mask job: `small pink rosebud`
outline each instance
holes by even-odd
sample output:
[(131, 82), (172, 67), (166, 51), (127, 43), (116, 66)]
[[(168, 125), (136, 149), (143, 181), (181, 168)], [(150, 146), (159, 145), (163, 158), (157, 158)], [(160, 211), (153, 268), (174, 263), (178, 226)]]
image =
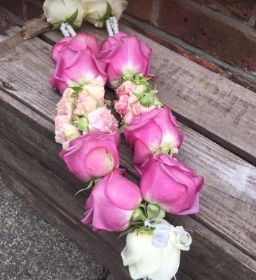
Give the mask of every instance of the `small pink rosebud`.
[(88, 181), (94, 178), (99, 178), (104, 176), (110, 173), (115, 168), (119, 167), (119, 157), (117, 147), (120, 141), (120, 136), (119, 132), (115, 132), (111, 134), (108, 134), (100, 132), (90, 132), (90, 133), (83, 135), (71, 141), (68, 148), (64, 149), (60, 154), (61, 159), (66, 163), (70, 171), (81, 180)]

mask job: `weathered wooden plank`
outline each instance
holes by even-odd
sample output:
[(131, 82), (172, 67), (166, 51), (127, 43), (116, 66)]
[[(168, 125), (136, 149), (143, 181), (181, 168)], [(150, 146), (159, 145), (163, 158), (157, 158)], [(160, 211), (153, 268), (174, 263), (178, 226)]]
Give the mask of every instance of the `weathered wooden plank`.
[[(255, 168), (249, 164), (191, 130), (184, 126), (180, 128), (187, 133), (187, 140), (183, 145), (180, 154), (180, 159), (185, 163), (196, 169), (206, 177), (206, 186), (202, 193), (201, 198), (202, 205), (200, 213), (193, 217), (237, 247), (241, 249), (248, 255), (255, 258), (255, 178)], [(4, 89), (11, 95), (5, 94), (1, 91), (1, 132), (12, 141), (40, 161), (51, 170), (53, 165), (46, 163), (56, 157), (56, 150), (57, 145), (52, 143), (49, 138), (53, 137), (53, 125), (50, 116), (54, 114), (55, 103), (59, 100), (59, 96), (52, 92), (47, 82), (38, 81), (38, 76), (46, 77), (49, 66), (45, 68), (41, 65), (37, 69), (37, 60), (32, 53), (30, 55), (33, 66), (29, 66), (29, 71), (22, 66), (23, 57), (19, 57), (27, 53), (20, 50), (26, 42), (20, 46), (16, 47), (13, 53), (14, 57), (9, 59), (13, 67), (26, 72), (21, 75), (17, 72), (17, 75), (22, 78), (21, 87), (17, 87), (16, 92), (13, 83), (8, 84), (12, 87)], [(127, 146), (123, 145), (120, 151), (122, 162), (125, 166), (129, 168), (130, 172), (135, 175), (128, 163), (131, 162), (131, 153), (127, 151)], [(45, 49), (43, 60), (47, 60), (46, 51), (50, 47), (46, 44), (42, 43)], [(18, 86), (19, 84), (15, 76), (15, 70), (7, 78), (13, 78)], [(27, 111), (32, 111), (34, 115), (26, 119)], [(55, 159), (55, 169), (61, 169), (58, 163), (57, 159)], [(36, 39), (37, 47), (41, 45), (40, 40)], [(34, 51), (32, 46), (27, 45), (25, 49), (30, 49)], [(36, 94), (40, 85), (41, 95)], [(25, 77), (32, 71), (32, 77)], [(11, 120), (16, 116), (15, 122), (11, 124)], [(22, 120), (27, 126), (22, 128)], [(16, 68), (14, 59), (20, 67)], [(184, 224), (183, 219), (176, 221)], [(40, 124), (43, 118), (44, 125)], [(213, 254), (209, 249), (208, 254)], [(253, 264), (247, 265), (252, 268)], [(49, 151), (47, 153), (47, 142)], [(56, 171), (62, 173), (67, 173), (62, 171)], [(25, 61), (29, 59), (25, 56)], [(48, 65), (49, 61), (43, 65)], [(192, 224), (194, 220), (190, 218)], [(55, 156), (51, 155), (55, 152)], [(189, 260), (188, 266), (191, 264)], [(25, 91), (29, 88), (28, 92)]]
[[(91, 228), (85, 226), (73, 215), (67, 212), (67, 210), (53, 200), (51, 197), (47, 196), (37, 188), (27, 181), (14, 171), (7, 165), (0, 161), (0, 173), (3, 180), (11, 189), (45, 218), (82, 248), (82, 249), (88, 253), (104, 266), (111, 270), (112, 274), (118, 277), (122, 274), (122, 279), (130, 279), (127, 269), (121, 265), (121, 258), (119, 252), (117, 252), (118, 246), (114, 247), (109, 243), (105, 242), (101, 237), (102, 233), (96, 234), (92, 232)], [(70, 195), (67, 195), (68, 191), (66, 188), (63, 192), (67, 196), (67, 200), (70, 200)], [(112, 238), (114, 242), (118, 240), (109, 234), (108, 239)], [(81, 208), (77, 215), (81, 217)], [(71, 210), (74, 210), (74, 203)], [(54, 191), (54, 186), (52, 186), (52, 191)], [(121, 246), (124, 247), (124, 241)]]
[[(255, 146), (256, 140), (256, 125), (255, 121), (256, 115), (256, 94), (232, 82), (221, 76), (206, 69), (199, 65), (188, 60), (129, 28), (122, 25), (120, 29), (128, 34), (135, 34), (151, 47), (153, 51), (151, 70), (156, 76), (155, 82), (159, 91), (160, 100), (171, 107), (180, 121), (228, 149), (256, 165), (256, 150)], [(88, 33), (93, 33), (101, 40), (105, 39), (107, 35), (105, 30), (97, 29), (89, 25), (84, 25), (81, 30)], [(58, 41), (61, 37), (60, 32), (48, 32), (43, 35), (54, 42)]]
[[(72, 201), (72, 186), (68, 186), (60, 179), (38, 163), (35, 159), (28, 155), (14, 144), (0, 135), (0, 143), (3, 151), (0, 163), (0, 166), (4, 173), (3, 177), (15, 192), (17, 192), (23, 199), (31, 204), (36, 210), (69, 236), (83, 248), (104, 265), (119, 279), (129, 279), (127, 269), (123, 267), (119, 253), (122, 249), (124, 245), (124, 239), (116, 240), (116, 235), (107, 232), (93, 233), (90, 228), (82, 225), (79, 221), (83, 215), (83, 209), (76, 199)], [(193, 244), (190, 251), (182, 254), (181, 270), (185, 270), (190, 276), (181, 279), (202, 279), (231, 279), (235, 280), (252, 279), (256, 274), (256, 262), (213, 232), (194, 220), (190, 217), (182, 217), (182, 224), (188, 229), (192, 230)], [(180, 217), (168, 216), (168, 220), (172, 223), (176, 224), (180, 222)], [(36, 177), (31, 179), (31, 174)], [(218, 270), (214, 268), (218, 266)]]
[[(201, 212), (194, 217), (199, 220), (226, 238), (249, 255), (255, 258), (256, 243), (253, 237), (255, 234), (256, 222), (254, 218), (256, 211), (256, 192), (255, 188), (256, 174), (256, 168), (229, 152), (205, 138), (199, 135), (185, 126), (180, 124), (181, 130), (185, 131), (187, 135), (187, 139), (182, 146), (179, 158), (186, 164), (198, 170), (206, 179), (206, 184), (201, 196)], [(0, 117), (2, 121), (1, 131), (7, 138), (11, 134), (13, 141), (20, 147), (32, 155), (35, 154), (39, 161), (45, 166), (69, 183), (74, 183), (79, 188), (83, 187), (82, 183), (78, 180), (74, 181), (74, 176), (67, 174), (64, 164), (59, 161), (57, 153), (61, 150), (60, 146), (53, 142), (54, 137), (53, 130), (53, 123), (44, 119), (8, 95), (2, 92), (1, 98), (2, 102)], [(136, 177), (136, 173), (130, 164), (132, 161), (132, 154), (128, 149), (124, 141), (120, 149), (121, 164), (127, 168), (132, 175)], [(242, 229), (243, 235), (239, 234)]]

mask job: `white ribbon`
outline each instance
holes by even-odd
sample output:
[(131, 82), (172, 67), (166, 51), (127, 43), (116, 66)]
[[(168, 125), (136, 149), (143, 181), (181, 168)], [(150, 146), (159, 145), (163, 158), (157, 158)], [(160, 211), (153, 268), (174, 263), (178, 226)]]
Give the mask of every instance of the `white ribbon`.
[[(189, 233), (184, 230), (183, 228), (179, 228), (175, 227), (174, 226), (169, 224), (166, 220), (158, 218), (156, 218), (151, 220), (147, 219), (144, 223), (145, 226), (151, 228), (151, 227), (155, 228), (154, 233), (154, 235), (152, 239), (152, 245), (155, 247), (160, 249), (166, 247), (167, 244), (170, 236), (170, 232), (172, 231), (177, 233), (177, 238), (180, 244), (181, 242), (181, 238), (184, 233), (188, 238), (188, 241), (182, 246), (188, 246), (192, 243), (192, 239)], [(151, 223), (154, 222), (153, 224)]]

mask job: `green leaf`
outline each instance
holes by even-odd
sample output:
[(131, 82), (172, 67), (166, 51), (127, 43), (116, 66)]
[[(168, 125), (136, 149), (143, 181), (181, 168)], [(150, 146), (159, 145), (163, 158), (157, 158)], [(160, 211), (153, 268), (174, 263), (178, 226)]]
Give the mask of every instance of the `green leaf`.
[(78, 9), (64, 22), (66, 22), (70, 24), (74, 23), (72, 22), (76, 20), (78, 13)]
[(130, 226), (129, 228), (121, 232), (119, 236), (117, 237), (119, 238), (123, 236), (136, 230), (137, 226)]
[(112, 12), (112, 8), (109, 2), (107, 0), (107, 6), (105, 15), (105, 19), (109, 19), (112, 15), (113, 17)]
[(81, 86), (76, 86), (72, 87), (69, 87), (72, 89), (76, 92), (78, 93), (83, 91), (83, 87)]
[(53, 26), (52, 30), (59, 30), (61, 26), (62, 22), (60, 23), (59, 23)]

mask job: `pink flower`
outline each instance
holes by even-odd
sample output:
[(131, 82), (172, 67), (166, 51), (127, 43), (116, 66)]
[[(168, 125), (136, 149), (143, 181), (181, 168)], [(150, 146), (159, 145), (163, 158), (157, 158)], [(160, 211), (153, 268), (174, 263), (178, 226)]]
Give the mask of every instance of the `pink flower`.
[[(162, 105), (158, 100), (155, 95), (157, 92), (156, 90), (152, 90), (144, 84), (138, 84), (138, 86), (135, 82), (129, 81), (125, 81), (115, 90), (119, 100), (115, 102), (114, 106), (116, 111), (121, 115), (125, 124), (129, 125), (134, 117), (137, 115), (148, 112)], [(139, 95), (142, 99), (145, 95), (149, 95), (152, 97), (153, 101), (151, 106), (143, 106), (138, 99), (135, 94)]]
[(76, 126), (74, 126), (72, 122), (73, 112), (74, 97), (71, 95), (75, 92), (70, 88), (66, 89), (57, 105), (57, 115), (55, 118), (55, 138), (56, 142), (60, 143), (63, 145), (63, 149), (67, 147), (70, 140), (72, 140), (76, 138), (81, 134)]
[(126, 140), (130, 146), (134, 151), (134, 159), (133, 163), (137, 166), (142, 164), (155, 153), (156, 154), (164, 153), (172, 155), (176, 155), (178, 153), (178, 149), (182, 143), (184, 138), (184, 133), (179, 133), (177, 123), (175, 117), (173, 116), (169, 107), (165, 106), (164, 108), (157, 109), (159, 108), (154, 109), (147, 113), (141, 114), (134, 117), (130, 125), (124, 129), (124, 133)]
[(98, 59), (90, 48), (83, 49), (85, 50), (80, 50), (74, 54), (74, 56), (69, 57), (69, 53), (66, 57), (64, 54), (60, 54), (58, 61), (56, 65), (54, 74), (50, 77), (50, 82), (53, 88), (58, 88), (61, 94), (62, 94), (67, 87), (73, 87), (81, 85), (86, 85), (99, 76), (103, 78), (105, 84), (107, 77), (105, 70), (106, 63), (105, 63)]
[(95, 36), (91, 34), (78, 33), (76, 36), (72, 37), (71, 36), (62, 38), (59, 42), (54, 45), (51, 52), (51, 56), (54, 62), (57, 63), (59, 59), (59, 57), (63, 57), (66, 62), (70, 61), (75, 55), (78, 51), (87, 49), (88, 47), (94, 53), (96, 57), (98, 57), (100, 52), (100, 46)]
[(73, 140), (69, 143), (69, 147), (63, 150), (60, 154), (61, 159), (66, 163), (70, 171), (81, 180), (88, 181), (94, 178), (99, 178), (104, 176), (110, 173), (114, 169), (118, 167), (119, 163), (119, 157), (118, 153), (117, 148), (120, 142), (120, 136), (119, 131), (111, 134), (107, 134), (99, 132), (92, 132), (81, 136)]
[(124, 170), (120, 169), (115, 169), (101, 181), (95, 185), (86, 203), (86, 207), (87, 211), (85, 217), (81, 222), (85, 224), (92, 224), (94, 228), (94, 231), (102, 230), (113, 231), (122, 231), (128, 228), (130, 220), (134, 211), (138, 206), (142, 200), (140, 189), (132, 182), (124, 176)]
[(89, 127), (89, 131), (101, 131), (107, 133), (112, 133), (118, 130), (118, 125), (117, 121), (113, 115), (112, 115), (110, 110), (105, 107), (100, 107), (93, 111), (88, 114)]
[(136, 36), (129, 36), (124, 33), (120, 32), (113, 36), (112, 36), (102, 42), (102, 50), (100, 56), (101, 60), (107, 63), (106, 72), (108, 76), (108, 84), (111, 88), (115, 88), (120, 85), (120, 81), (123, 76), (132, 76), (137, 74), (146, 77), (153, 77), (149, 73), (151, 54), (152, 50), (145, 44)]
[(143, 198), (147, 201), (153, 204), (157, 204), (167, 212), (174, 214), (182, 215), (193, 214), (199, 212), (199, 192), (203, 186), (204, 182), (203, 177), (196, 175), (194, 170), (188, 168), (182, 164), (176, 159), (164, 154), (154, 156), (137, 169), (141, 176), (140, 187)]

